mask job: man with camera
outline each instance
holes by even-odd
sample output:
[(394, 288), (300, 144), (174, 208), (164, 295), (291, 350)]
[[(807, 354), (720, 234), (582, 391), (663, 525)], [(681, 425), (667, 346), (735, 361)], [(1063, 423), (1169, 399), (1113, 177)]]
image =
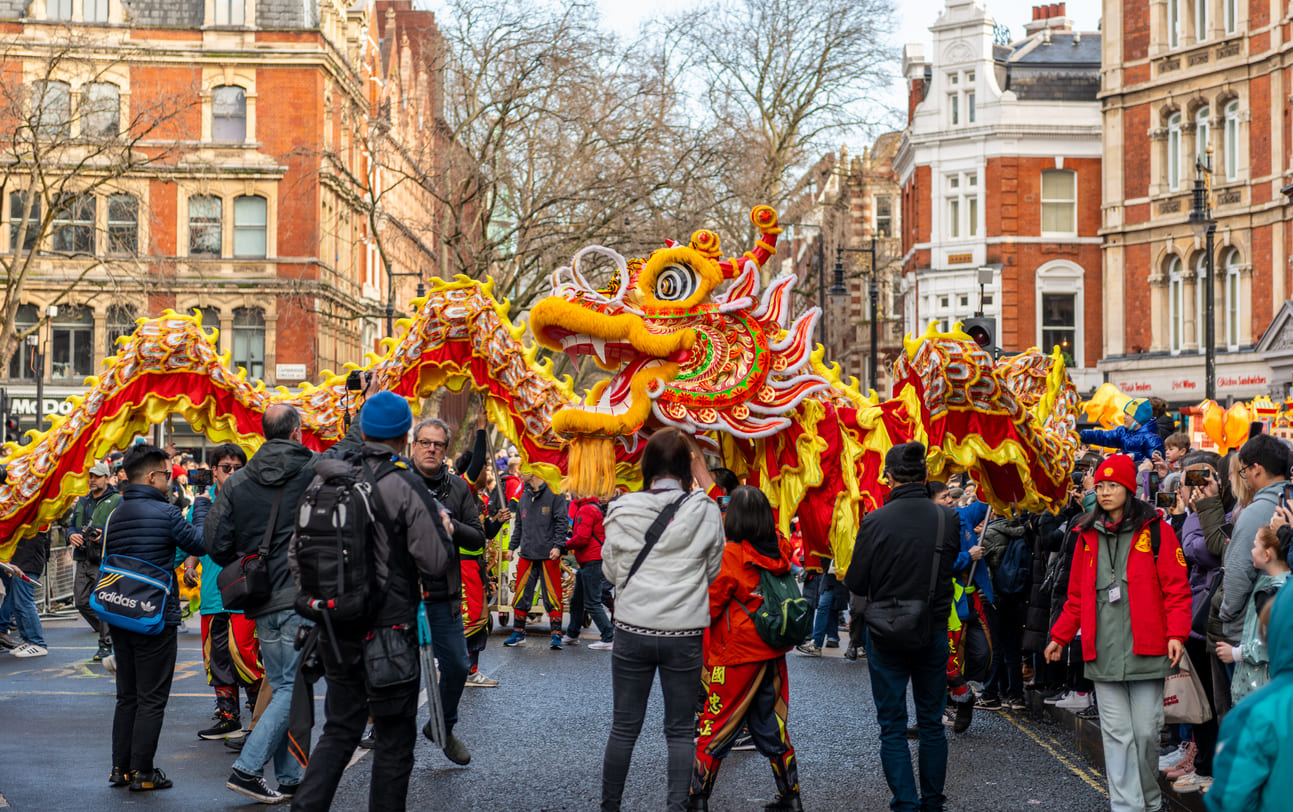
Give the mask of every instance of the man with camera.
[(80, 498), (74, 506), (69, 526), (74, 529), (68, 534), (68, 542), (73, 548), (72, 558), (76, 563), (73, 589), (75, 606), (85, 620), (99, 636), (99, 647), (92, 660), (98, 662), (112, 654), (110, 627), (100, 619), (90, 604), (90, 598), (99, 579), (99, 566), (102, 556), (102, 533), (109, 516), (121, 500), (120, 494), (112, 484), (111, 471), (106, 463), (98, 462), (91, 467), (88, 475), (90, 492)]

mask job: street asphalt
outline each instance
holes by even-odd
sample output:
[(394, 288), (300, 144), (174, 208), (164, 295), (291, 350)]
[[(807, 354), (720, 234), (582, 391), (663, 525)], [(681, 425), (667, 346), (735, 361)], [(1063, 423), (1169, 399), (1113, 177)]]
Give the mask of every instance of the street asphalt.
[[(107, 787), (115, 684), (100, 664), (89, 663), (97, 639), (81, 620), (68, 618), (44, 623), (50, 655), (25, 661), (0, 653), (0, 807), (26, 811), (108, 809), (219, 810), (258, 807), (224, 788), (234, 756), (219, 742), (199, 741), (195, 731), (208, 725), (214, 702), (204, 676), (196, 619), (189, 621), (194, 633), (181, 635), (176, 677), (157, 760), (176, 785), (172, 790), (140, 794)], [(467, 767), (455, 766), (427, 741), (419, 739), (409, 796), (410, 810), (594, 810), (598, 806), (602, 755), (611, 719), (610, 653), (589, 650), (585, 645), (552, 652), (545, 635), (533, 635), (522, 648), (504, 649), (501, 635), (493, 636), (482, 658), (483, 670), (502, 681), (496, 689), (467, 688), (458, 731), (474, 757)], [(807, 810), (886, 810), (890, 799), (879, 763), (879, 744), (865, 661), (849, 662), (836, 649), (820, 660), (790, 655), (790, 734), (797, 751), (804, 805)], [(1077, 755), (1070, 734), (1017, 713), (980, 712), (967, 734), (951, 737), (947, 782), (948, 811), (1003, 812), (1010, 810), (1084, 811), (1108, 809), (1102, 774)], [(624, 803), (625, 810), (659, 810), (664, 802), (665, 755), (660, 701), (654, 696), (634, 756)], [(755, 752), (735, 752), (721, 770), (710, 807), (717, 812), (760, 809), (776, 794), (767, 762)], [(334, 807), (340, 810), (365, 809), (372, 755), (362, 754), (342, 780)]]

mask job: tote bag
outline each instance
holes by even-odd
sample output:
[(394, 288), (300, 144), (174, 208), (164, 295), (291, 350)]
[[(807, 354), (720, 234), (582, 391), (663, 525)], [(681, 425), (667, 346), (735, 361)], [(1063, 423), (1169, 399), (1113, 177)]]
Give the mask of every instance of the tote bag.
[(1212, 710), (1201, 683), (1187, 654), (1183, 653), (1177, 672), (1165, 679), (1164, 690), (1164, 720), (1166, 724), (1202, 724), (1212, 719)]

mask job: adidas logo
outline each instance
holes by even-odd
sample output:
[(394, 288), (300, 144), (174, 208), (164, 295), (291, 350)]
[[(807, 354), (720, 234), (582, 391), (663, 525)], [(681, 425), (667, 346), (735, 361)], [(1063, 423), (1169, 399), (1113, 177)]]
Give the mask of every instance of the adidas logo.
[(145, 601), (140, 604), (139, 608), (146, 612), (153, 612), (155, 608), (154, 604), (149, 601)]
[(111, 592), (105, 590), (97, 593), (97, 597), (101, 603), (110, 604), (115, 604), (123, 607), (134, 608), (138, 607), (138, 601), (124, 596), (119, 593)]

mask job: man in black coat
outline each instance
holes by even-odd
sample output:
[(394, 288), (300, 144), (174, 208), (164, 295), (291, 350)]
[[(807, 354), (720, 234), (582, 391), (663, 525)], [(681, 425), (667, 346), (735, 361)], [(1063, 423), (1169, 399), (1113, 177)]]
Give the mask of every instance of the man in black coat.
[[(177, 652), (177, 630), (181, 617), (177, 588), (172, 580), (164, 608), (164, 626), (160, 634), (144, 634), (118, 627), (113, 630), (117, 681), (117, 697), (112, 736), (113, 763), (109, 782), (114, 787), (129, 785), (132, 792), (171, 788), (172, 783), (153, 762), (174, 674)], [(123, 465), (129, 482), (122, 489), (122, 500), (107, 526), (104, 554), (134, 557), (171, 572), (176, 565), (176, 548), (193, 555), (203, 554), (201, 526), (211, 504), (205, 496), (195, 500), (193, 524), (185, 520), (182, 510), (167, 501), (172, 470), (168, 454), (153, 445), (133, 445), (125, 456)]]
[[(279, 404), (267, 410), (261, 422), (266, 442), (243, 468), (233, 474), (219, 491), (204, 530), (208, 555), (222, 567), (257, 551), (268, 538), (267, 571), (272, 592), (266, 602), (246, 609), (245, 616), (256, 621), (264, 674), (272, 689), (271, 700), (244, 744), (226, 786), (233, 791), (263, 803), (273, 803), (294, 792), (303, 775), (299, 763), (287, 752), (286, 739), (292, 692), (299, 656), (294, 644), (301, 627), (310, 625), (292, 608), (297, 591), (287, 559), (298, 503), (313, 477), (316, 455), (302, 444), (301, 419), (295, 407)], [(263, 777), (264, 767), (273, 759), (279, 791), (270, 790)]]
[[(867, 599), (869, 637), (867, 652), (872, 691), (881, 732), (881, 761), (893, 799), (892, 810), (942, 810), (945, 800), (943, 792), (947, 758), (947, 744), (941, 719), (946, 697), (947, 627), (951, 606), (953, 569), (959, 549), (959, 524), (957, 512), (929, 500), (925, 446), (914, 442), (894, 446), (885, 457), (885, 474), (892, 489), (885, 505), (863, 518), (844, 583), (854, 594)], [(896, 640), (884, 639), (873, 622), (890, 599), (925, 602), (916, 630)], [(919, 733), (920, 792), (918, 797), (906, 737), (907, 718), (906, 687), (911, 682)], [(937, 535), (941, 521), (943, 532), (941, 542)]]

